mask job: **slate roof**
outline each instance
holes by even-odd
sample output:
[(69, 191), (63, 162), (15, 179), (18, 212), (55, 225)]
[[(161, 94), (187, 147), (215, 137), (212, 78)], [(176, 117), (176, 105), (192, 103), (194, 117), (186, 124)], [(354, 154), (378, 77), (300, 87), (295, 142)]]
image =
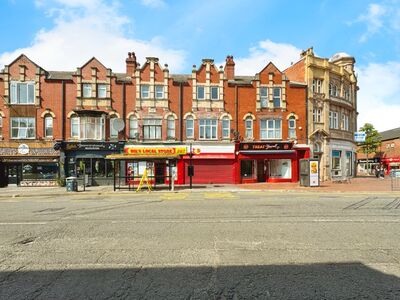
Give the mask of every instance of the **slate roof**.
[(378, 133), (381, 135), (381, 139), (382, 141), (396, 139), (396, 138), (400, 138), (400, 127), (398, 128), (397, 128), (385, 131)]

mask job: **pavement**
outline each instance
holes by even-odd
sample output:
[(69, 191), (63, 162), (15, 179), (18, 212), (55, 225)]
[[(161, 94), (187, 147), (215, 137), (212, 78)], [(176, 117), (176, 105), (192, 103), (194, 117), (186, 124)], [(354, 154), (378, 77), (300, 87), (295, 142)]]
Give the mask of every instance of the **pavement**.
[[(392, 191), (392, 178), (388, 177), (381, 179), (374, 177), (357, 177), (348, 182), (338, 183), (329, 181), (321, 182), (320, 187), (301, 187), (299, 182), (295, 183), (260, 183), (235, 185), (229, 184), (198, 185), (193, 185), (193, 189), (189, 189), (188, 185), (175, 186), (174, 193), (216, 192), (242, 192), (251, 191), (298, 192), (343, 193), (377, 193), (400, 194), (400, 178), (396, 179), (398, 188)], [(67, 192), (65, 187), (27, 187), (9, 186), (5, 188), (0, 188), (0, 198), (29, 197), (50, 196), (63, 196), (67, 194), (77, 194), (81, 195), (85, 194), (98, 195), (135, 193), (135, 191), (121, 190), (113, 191), (113, 186), (98, 186), (86, 187), (85, 192), (82, 186), (78, 186), (78, 192)], [(168, 192), (168, 186), (161, 186), (152, 192)], [(143, 188), (141, 192), (143, 193), (147, 192), (147, 188)]]

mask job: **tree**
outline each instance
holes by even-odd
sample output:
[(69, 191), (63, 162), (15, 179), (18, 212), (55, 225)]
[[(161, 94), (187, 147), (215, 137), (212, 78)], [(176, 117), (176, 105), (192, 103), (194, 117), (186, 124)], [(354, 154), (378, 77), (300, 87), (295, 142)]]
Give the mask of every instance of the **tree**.
[(365, 142), (359, 144), (361, 151), (365, 154), (366, 154), (367, 161), (366, 162), (366, 167), (368, 171), (369, 169), (369, 164), (368, 157), (369, 159), (369, 154), (374, 153), (376, 153), (381, 144), (381, 137), (378, 132), (374, 127), (373, 125), (369, 123), (365, 123), (363, 127), (360, 128), (360, 132), (361, 131), (366, 133), (366, 137)]

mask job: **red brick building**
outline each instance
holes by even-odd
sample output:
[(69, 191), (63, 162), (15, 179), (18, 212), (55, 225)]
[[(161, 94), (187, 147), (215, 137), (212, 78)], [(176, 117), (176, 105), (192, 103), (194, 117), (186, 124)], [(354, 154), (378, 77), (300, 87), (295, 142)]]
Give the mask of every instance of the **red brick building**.
[[(186, 148), (188, 152), (172, 160), (155, 159), (151, 161), (136, 159), (119, 166), (122, 173), (130, 172), (139, 177), (145, 168), (150, 166), (156, 181), (163, 183), (170, 170), (177, 174), (176, 182), (181, 184), (188, 183), (188, 166), (193, 164), (195, 171), (193, 183), (234, 183), (264, 181), (298, 181), (298, 160), (308, 156), (306, 104), (306, 84), (291, 81), (271, 63), (260, 67), (260, 72), (253, 76), (236, 76), (233, 56), (227, 56), (225, 67), (217, 67), (212, 59), (204, 59), (198, 67), (194, 65), (191, 74), (170, 74), (168, 65), (161, 66), (157, 57), (148, 57), (142, 67), (137, 63), (135, 53), (128, 53), (125, 73), (114, 73), (94, 57), (73, 72), (45, 70), (23, 55), (5, 67), (0, 76), (0, 137), (0, 178), (2, 184), (37, 185), (55, 184), (57, 179), (72, 176), (84, 177), (89, 185), (111, 184), (113, 180), (114, 161), (105, 159), (107, 155), (121, 153), (125, 149), (153, 149)], [(192, 156), (188, 153), (190, 146), (196, 154)]]

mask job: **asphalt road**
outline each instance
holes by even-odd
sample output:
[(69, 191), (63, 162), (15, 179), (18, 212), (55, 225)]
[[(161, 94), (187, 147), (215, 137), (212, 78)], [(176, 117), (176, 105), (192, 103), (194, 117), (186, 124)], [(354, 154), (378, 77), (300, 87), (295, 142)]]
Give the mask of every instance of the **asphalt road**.
[(82, 193), (54, 198), (50, 197), (0, 198), (0, 299), (217, 299), (400, 299), (400, 198), (388, 195), (261, 192), (201, 192), (187, 193), (120, 194), (88, 196)]

